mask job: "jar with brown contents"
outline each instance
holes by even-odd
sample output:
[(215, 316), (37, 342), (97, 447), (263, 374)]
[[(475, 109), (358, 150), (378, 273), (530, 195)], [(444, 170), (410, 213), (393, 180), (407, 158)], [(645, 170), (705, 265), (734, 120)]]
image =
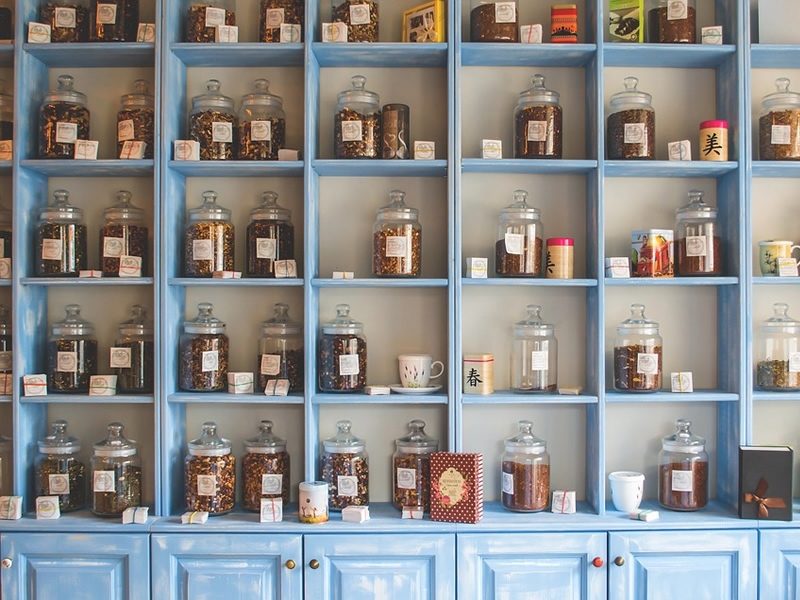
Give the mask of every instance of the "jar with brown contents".
[(534, 512), (544, 510), (548, 506), (550, 499), (550, 457), (546, 450), (546, 442), (532, 434), (532, 421), (522, 420), (518, 422), (519, 430), (517, 435), (505, 440), (505, 451), (502, 457), (502, 505), (509, 510), (519, 512)]
[(800, 332), (800, 323), (788, 315), (788, 305), (784, 303), (773, 303), (773, 315), (762, 323), (755, 353), (756, 365), (755, 381), (758, 388), (768, 391), (797, 391), (800, 387)]
[(142, 495), (142, 473), (141, 458), (138, 454), (137, 441), (126, 439), (122, 434), (124, 427), (121, 423), (113, 422), (108, 425), (108, 437), (93, 445), (94, 454), (91, 460), (91, 472), (92, 498), (91, 509), (94, 514), (108, 517), (121, 515), (127, 508), (141, 506)]
[(215, 271), (232, 271), (234, 267), (234, 227), (231, 221), (231, 211), (217, 204), (217, 193), (213, 191), (206, 191), (202, 193), (203, 205), (189, 210), (189, 222), (187, 226), (184, 241), (184, 277), (212, 277)]
[(563, 112), (559, 102), (559, 93), (545, 87), (545, 76), (536, 73), (531, 79), (532, 87), (519, 93), (519, 101), (514, 114), (514, 140), (515, 158), (562, 158), (562, 122)]
[(47, 0), (40, 5), (38, 22), (50, 25), (51, 29), (51, 43), (89, 42), (89, 0)]
[(207, 91), (192, 98), (192, 108), (189, 114), (189, 139), (200, 143), (200, 160), (233, 160), (236, 156), (236, 140), (235, 131), (237, 127), (237, 121), (233, 100), (220, 92), (221, 83), (214, 78), (206, 82)]
[(248, 439), (244, 442), (246, 452), (242, 459), (243, 486), (242, 495), (242, 504), (245, 509), (256, 512), (260, 511), (262, 498), (281, 498), (285, 509), (289, 502), (290, 496), (290, 459), (286, 447), (287, 441), (272, 433), (273, 422), (269, 420), (262, 420), (259, 426), (260, 434), (256, 437)]
[(662, 341), (657, 323), (646, 318), (644, 314), (644, 304), (632, 304), (630, 317), (617, 325), (617, 334), (614, 344), (614, 388), (619, 391), (634, 392), (654, 392), (660, 390), (662, 377)]
[(235, 17), (234, 0), (188, 0), (188, 6), (185, 42), (194, 43), (210, 43), (216, 41), (216, 25), (236, 25)]
[(89, 26), (90, 24), (90, 41), (97, 42), (136, 42), (139, 22), (139, 0), (91, 0)]
[(286, 128), (285, 113), (282, 108), (283, 101), (281, 97), (269, 93), (269, 81), (263, 78), (253, 81), (253, 91), (242, 97), (239, 114), (237, 159), (242, 160), (278, 160), (278, 152), (285, 147)]
[(514, 202), (501, 211), (498, 227), (495, 258), (495, 273), (500, 276), (540, 277), (543, 273), (543, 248), (544, 230), (539, 209), (529, 206), (526, 201), (528, 194), (525, 190), (516, 190), (513, 194)]
[(340, 159), (365, 158), (374, 159), (381, 158), (381, 112), (380, 99), (377, 93), (365, 89), (366, 78), (357, 74), (351, 78), (352, 89), (339, 92), (337, 107), (334, 122), (334, 158)]
[(471, 0), (470, 23), (470, 42), (519, 42), (518, 27), (518, 0), (506, 1), (484, 0)]
[(181, 390), (190, 392), (219, 391), (226, 387), (229, 355), (229, 342), (226, 332), (226, 325), (212, 314), (213, 304), (204, 302), (198, 304), (198, 315), (195, 319), (184, 321), (184, 332), (180, 335), (179, 375), (179, 386)]
[(369, 477), (368, 454), (365, 448), (365, 441), (351, 433), (352, 423), (348, 420), (339, 420), (337, 424), (338, 433), (332, 437), (323, 440), (323, 451), (321, 459), (322, 479), (328, 484), (329, 504), (329, 511), (340, 511), (344, 508), (351, 505), (361, 505), (365, 506), (369, 504)]
[(332, 0), (332, 22), (344, 22), (347, 26), (347, 42), (379, 42), (379, 0)]
[(80, 316), (80, 305), (70, 304), (65, 307), (66, 315), (63, 321), (52, 323), (48, 345), (48, 393), (89, 393), (90, 376), (98, 374), (98, 344), (94, 334), (94, 325)]
[(396, 440), (396, 450), (393, 456), (393, 488), (394, 504), (399, 510), (405, 507), (420, 508), (430, 511), (430, 455), (438, 450), (438, 440), (427, 435), (424, 430), (425, 421), (415, 419), (408, 423), (409, 434)]
[(628, 77), (624, 79), (625, 90), (614, 94), (610, 100), (610, 111), (607, 122), (607, 158), (611, 160), (632, 159), (655, 159), (655, 112), (652, 106), (652, 95), (637, 90), (638, 81), (637, 77)]
[(136, 394), (146, 394), (154, 392), (154, 376), (155, 354), (153, 322), (147, 318), (146, 308), (141, 305), (134, 305), (131, 309), (131, 318), (119, 324), (119, 335), (110, 351), (110, 365), (117, 377), (117, 389), (119, 393)]
[(186, 511), (206, 511), (212, 516), (225, 514), (233, 510), (235, 503), (236, 475), (235, 456), (231, 454), (231, 441), (216, 435), (217, 425), (213, 422), (206, 422), (202, 424), (203, 432), (202, 436), (187, 443), (189, 452), (184, 461), (185, 507)]
[(696, 43), (696, 17), (695, 0), (649, 0), (650, 7), (647, 14), (648, 31), (647, 42), (652, 43)]
[(303, 41), (303, 33), (305, 9), (305, 4), (303, 0), (260, 0), (259, 27), (259, 41), (271, 43), (299, 43)]
[(777, 79), (775, 83), (777, 91), (765, 96), (762, 101), (762, 108), (759, 120), (759, 160), (800, 160), (800, 94), (789, 90), (790, 79), (782, 77)]
[(283, 379), (289, 381), (289, 393), (300, 392), (304, 389), (304, 349), (302, 329), (302, 324), (292, 321), (288, 315), (289, 307), (286, 303), (275, 303), (274, 308), (274, 317), (262, 323), (261, 330), (261, 336), (258, 343), (257, 392), (263, 392), (270, 380)]
[(73, 77), (69, 75), (59, 75), (58, 80), (58, 88), (50, 91), (46, 94), (39, 113), (39, 137), (38, 152), (39, 158), (73, 159), (75, 154), (75, 144), (77, 140), (90, 140), (90, 113), (87, 107), (87, 99), (86, 95), (73, 89), (74, 81)]
[(68, 423), (64, 419), (51, 422), (52, 433), (38, 441), (39, 453), (34, 466), (34, 491), (36, 496), (58, 496), (60, 512), (69, 512), (84, 508), (86, 504), (86, 466), (78, 457), (81, 447), (79, 439), (68, 434), (67, 429)]
[(404, 203), (405, 192), (393, 189), (390, 193), (390, 203), (378, 210), (376, 223), (373, 228), (373, 273), (379, 277), (417, 277), (421, 274), (422, 229), (418, 219), (418, 209), (407, 207)]
[(678, 511), (694, 511), (705, 507), (708, 501), (708, 470), (709, 458), (704, 449), (706, 440), (690, 432), (691, 421), (679, 418), (676, 422), (676, 433), (663, 438), (662, 449), (659, 454), (659, 503), (666, 508)]
[(690, 199), (688, 204), (676, 210), (676, 227), (677, 249), (676, 276), (718, 276), (722, 274), (722, 241), (716, 225), (717, 209), (705, 203), (703, 199), (704, 193), (700, 190), (691, 190), (688, 194)]
[(148, 229), (144, 222), (144, 211), (131, 203), (132, 193), (126, 190), (120, 190), (117, 194), (117, 203), (104, 210), (104, 224), (100, 230), (99, 249), (101, 260), (101, 269), (104, 276), (119, 277), (146, 277), (149, 271), (149, 253), (148, 249), (149, 237)]
[(262, 194), (263, 203), (252, 210), (246, 232), (247, 243), (246, 248), (246, 277), (254, 277), (275, 278), (275, 262), (281, 260), (294, 260), (294, 227), (291, 221), (291, 211), (281, 206), (277, 202), (278, 194), (272, 191), (267, 191)]
[(143, 158), (150, 159), (154, 158), (155, 142), (154, 135), (155, 123), (154, 96), (150, 93), (148, 81), (138, 78), (134, 83), (134, 92), (121, 96), (121, 105), (117, 115), (117, 130), (116, 134), (117, 146), (117, 158), (128, 158), (123, 151), (126, 141), (136, 141), (145, 143)]
[(334, 320), (323, 324), (318, 349), (318, 366), (319, 387), (322, 392), (348, 392), (361, 390), (366, 386), (367, 374), (367, 353), (366, 338), (363, 334), (363, 324), (349, 317), (350, 305), (340, 304), (336, 306), (337, 316)]
[(41, 210), (36, 232), (35, 275), (41, 277), (78, 277), (80, 270), (87, 270), (87, 230), (83, 220), (83, 210), (69, 203), (69, 191), (60, 189), (54, 191), (54, 204)]

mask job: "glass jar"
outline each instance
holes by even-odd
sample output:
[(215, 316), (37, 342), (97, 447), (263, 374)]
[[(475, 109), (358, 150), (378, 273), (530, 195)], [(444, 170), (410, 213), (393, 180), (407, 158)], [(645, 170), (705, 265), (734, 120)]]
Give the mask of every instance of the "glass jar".
[(614, 388), (619, 391), (636, 392), (652, 392), (660, 390), (662, 378), (662, 340), (657, 323), (647, 319), (644, 314), (644, 304), (632, 304), (630, 317), (617, 325), (617, 333), (614, 343)]
[(9, 41), (14, 39), (14, 0), (0, 0), (0, 40)]
[(625, 90), (612, 95), (610, 101), (610, 110), (607, 122), (607, 159), (612, 160), (637, 159), (655, 159), (655, 112), (652, 106), (652, 95), (638, 90), (638, 81), (637, 77), (626, 77), (624, 80)]
[[(0, 303), (0, 374), (8, 374), (12, 373), (13, 360), (12, 329), (8, 307)], [(0, 388), (0, 394), (7, 395), (11, 394), (11, 381), (3, 378), (3, 384)]]
[(518, 27), (518, 0), (508, 1), (482, 0), (471, 0), (470, 23), (470, 42), (519, 42)]
[(648, 0), (649, 8), (647, 14), (647, 42), (654, 43), (696, 43), (696, 17), (695, 0)]
[(543, 510), (548, 507), (550, 496), (550, 456), (546, 449), (546, 442), (532, 434), (532, 421), (520, 420), (518, 434), (505, 440), (505, 451), (502, 457), (502, 504), (508, 510), (520, 512), (534, 512)]
[(393, 189), (390, 193), (390, 203), (377, 211), (377, 218), (373, 228), (373, 273), (380, 277), (418, 277), (421, 272), (422, 229), (418, 219), (419, 209), (407, 207), (404, 203), (405, 192)]
[(45, 277), (78, 276), (80, 271), (87, 269), (87, 230), (83, 220), (83, 210), (69, 203), (69, 194), (67, 190), (60, 189), (53, 192), (54, 200), (52, 205), (41, 209), (36, 231), (36, 246), (35, 275)]
[(261, 336), (258, 343), (258, 378), (257, 389), (263, 392), (269, 380), (283, 379), (289, 381), (289, 392), (302, 392), (304, 388), (304, 350), (302, 324), (291, 320), (288, 314), (289, 306), (283, 303), (275, 303), (273, 318), (263, 322), (261, 328)]
[(281, 498), (285, 510), (290, 500), (290, 458), (286, 449), (287, 441), (272, 433), (273, 422), (269, 420), (262, 420), (259, 426), (260, 434), (256, 437), (247, 439), (244, 443), (246, 452), (242, 459), (243, 484), (242, 497), (243, 508), (252, 511), (260, 512), (262, 499)]
[(70, 304), (65, 307), (66, 316), (63, 321), (55, 322), (51, 325), (51, 333), (48, 344), (48, 393), (88, 393), (91, 376), (98, 373), (98, 344), (94, 334), (94, 326), (91, 322), (84, 320), (80, 314), (80, 305)]
[[(0, 204), (0, 258), (12, 258), (13, 254), (12, 233), (12, 211), (4, 206)], [(0, 269), (0, 278), (10, 278), (10, 272), (5, 273), (4, 269)]]
[[(334, 122), (334, 158), (339, 159), (366, 158), (374, 159), (381, 157), (381, 110), (379, 94), (365, 89), (366, 78), (360, 75), (356, 75), (351, 78), (352, 89), (339, 92), (337, 107)], [(347, 0), (360, 2), (362, 0)]]
[(188, 0), (187, 4), (188, 8), (186, 30), (186, 42), (195, 43), (216, 42), (216, 25), (236, 25), (235, 18), (235, 0)]
[(89, 0), (44, 0), (39, 7), (38, 23), (50, 25), (51, 31), (50, 43), (85, 42), (89, 41)]
[(13, 495), (13, 447), (12, 440), (0, 434), (0, 496), (9, 496)]
[(75, 140), (90, 140), (90, 113), (87, 107), (87, 98), (85, 94), (73, 89), (74, 81), (73, 77), (69, 75), (59, 75), (58, 80), (58, 89), (47, 91), (39, 115), (39, 158), (73, 159), (75, 154)]
[(220, 92), (221, 83), (215, 79), (209, 79), (206, 84), (207, 91), (192, 98), (192, 108), (189, 114), (189, 139), (200, 143), (200, 160), (233, 160), (236, 156), (234, 129), (238, 126), (233, 99)]
[(98, 42), (136, 42), (139, 23), (139, 0), (91, 0), (89, 24), (90, 28), (89, 41)]
[(60, 512), (68, 512), (83, 508), (86, 504), (86, 472), (85, 465), (78, 456), (81, 449), (80, 440), (67, 433), (67, 420), (56, 420), (51, 423), (52, 433), (38, 441), (39, 452), (34, 465), (34, 487), (36, 496), (58, 496)]
[(515, 158), (562, 158), (562, 122), (563, 112), (559, 102), (559, 93), (545, 88), (545, 77), (540, 74), (534, 74), (531, 79), (532, 85), (530, 89), (522, 91), (519, 95), (519, 100), (514, 113), (514, 142)]
[(756, 384), (758, 388), (769, 391), (792, 391), (800, 389), (800, 323), (787, 314), (788, 305), (784, 303), (773, 303), (773, 316), (762, 323), (756, 354)]
[(759, 118), (759, 160), (800, 160), (800, 93), (789, 90), (790, 79), (782, 77), (775, 81), (777, 91), (765, 96), (762, 101), (762, 107)]
[[(5, 80), (0, 79), (0, 141), (8, 141), (13, 140), (13, 123), (14, 119), (13, 108), (13, 96), (6, 91), (7, 85)], [(2, 7), (0, 7), (0, 20), (2, 17)], [(0, 21), (0, 32), (2, 29), (2, 25)]]
[(210, 391), (219, 391), (226, 388), (229, 351), (229, 340), (226, 334), (226, 324), (211, 314), (214, 306), (210, 303), (198, 303), (198, 315), (195, 319), (184, 321), (184, 331), (180, 337), (180, 353), (179, 386), (181, 390), (193, 392)]
[(540, 316), (541, 306), (532, 304), (527, 306), (527, 317), (522, 321), (516, 323), (514, 327), (514, 338), (512, 350), (511, 371), (511, 389), (516, 392), (555, 392), (557, 388), (557, 367), (558, 349), (557, 340), (554, 334), (554, 325), (543, 323)]
[(331, 22), (344, 22), (347, 26), (347, 42), (379, 42), (379, 0), (332, 0), (332, 9)]
[(717, 209), (705, 203), (703, 198), (704, 194), (702, 190), (689, 190), (689, 203), (676, 210), (676, 233), (677, 251), (676, 274), (680, 276), (718, 276), (722, 274), (722, 240), (716, 227)]
[(338, 304), (336, 308), (337, 315), (334, 320), (323, 323), (319, 344), (318, 361), (319, 385), (321, 392), (348, 392), (361, 390), (366, 386), (367, 372), (367, 355), (366, 338), (363, 333), (363, 323), (355, 321), (349, 317), (350, 308), (349, 304)]
[(281, 97), (269, 93), (269, 80), (261, 78), (253, 81), (253, 91), (242, 97), (239, 114), (237, 158), (241, 160), (278, 160), (278, 152), (285, 147), (286, 128), (285, 113), (282, 107), (283, 101)]
[(217, 204), (217, 194), (214, 190), (202, 192), (203, 201), (202, 205), (189, 210), (189, 221), (186, 229), (184, 245), (184, 277), (212, 277), (215, 271), (232, 271), (234, 267), (234, 226), (231, 220), (231, 211)]
[(336, 423), (338, 431), (334, 436), (323, 440), (322, 467), (322, 480), (328, 484), (329, 510), (334, 511), (340, 511), (344, 508), (351, 505), (369, 505), (369, 479), (368, 454), (365, 448), (365, 441), (351, 433), (352, 423), (348, 420), (341, 420)]
[(124, 427), (121, 423), (113, 422), (108, 425), (108, 438), (93, 444), (94, 453), (91, 462), (92, 500), (91, 509), (94, 514), (102, 516), (119, 516), (129, 507), (141, 506), (142, 462), (137, 450), (138, 442), (124, 438), (122, 434)]
[(424, 433), (425, 421), (415, 419), (408, 423), (409, 434), (396, 440), (396, 450), (393, 456), (393, 481), (394, 503), (399, 510), (405, 507), (420, 508), (430, 511), (430, 462), (431, 454), (438, 451), (438, 441)]
[(155, 140), (154, 136), (155, 124), (154, 96), (150, 93), (148, 81), (138, 78), (134, 83), (134, 92), (121, 96), (120, 108), (117, 114), (117, 158), (128, 158), (123, 151), (125, 141), (136, 141), (145, 143), (143, 159), (154, 159)]
[(104, 210), (104, 224), (100, 230), (99, 249), (103, 276), (120, 277), (146, 277), (149, 270), (148, 238), (149, 232), (144, 222), (144, 210), (131, 204), (132, 193), (121, 189), (117, 194), (117, 202)]
[(291, 221), (291, 211), (281, 206), (277, 202), (278, 194), (273, 191), (265, 191), (262, 195), (262, 203), (251, 211), (250, 220), (246, 232), (247, 243), (246, 250), (246, 277), (254, 277), (275, 278), (275, 261), (284, 260), (294, 260), (294, 227)]
[(201, 437), (188, 442), (188, 453), (184, 461), (185, 507), (186, 511), (204, 511), (213, 516), (225, 514), (231, 511), (235, 504), (236, 474), (235, 457), (231, 452), (231, 441), (216, 435), (217, 425), (213, 422), (205, 422), (202, 426), (203, 432)]
[(529, 206), (526, 201), (528, 194), (525, 190), (516, 190), (513, 194), (514, 202), (502, 210), (499, 219), (495, 258), (495, 273), (499, 276), (515, 276), (538, 277), (543, 274), (543, 262), (544, 232), (539, 209)]
[(119, 324), (119, 335), (116, 339), (110, 353), (110, 364), (113, 371), (117, 376), (117, 392), (131, 394), (149, 394), (154, 392), (154, 376), (155, 354), (153, 322), (147, 318), (147, 308), (138, 304), (132, 306), (130, 319)]
[(303, 35), (305, 8), (304, 0), (260, 0), (259, 35), (259, 41), (277, 43), (299, 43), (303, 41)]
[(690, 433), (691, 421), (679, 418), (676, 422), (676, 432), (662, 439), (662, 449), (659, 453), (659, 503), (666, 508), (678, 511), (693, 511), (703, 508), (708, 503), (708, 455), (705, 451), (705, 439)]

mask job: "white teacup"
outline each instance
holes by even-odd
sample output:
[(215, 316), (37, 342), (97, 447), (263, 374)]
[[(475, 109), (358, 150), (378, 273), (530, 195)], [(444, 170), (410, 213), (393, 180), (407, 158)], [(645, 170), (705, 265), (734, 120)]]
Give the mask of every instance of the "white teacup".
[(637, 510), (642, 500), (645, 476), (641, 473), (628, 471), (617, 471), (609, 474), (608, 478), (610, 485), (612, 502), (617, 510), (627, 513)]
[[(444, 370), (444, 364), (440, 361), (433, 361), (432, 355), (420, 354), (402, 354), (398, 356), (400, 382), (403, 387), (410, 388), (429, 388), (430, 380), (437, 378), (443, 374)], [(434, 375), (431, 370), (437, 365), (439, 366), (439, 372)]]

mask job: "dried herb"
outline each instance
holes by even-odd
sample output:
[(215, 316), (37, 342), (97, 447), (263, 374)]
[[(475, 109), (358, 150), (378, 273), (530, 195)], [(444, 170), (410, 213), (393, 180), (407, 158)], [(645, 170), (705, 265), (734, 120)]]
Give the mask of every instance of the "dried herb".
[(705, 256), (689, 255), (688, 253), (686, 237), (680, 237), (677, 244), (678, 249), (676, 267), (676, 274), (682, 276), (702, 275), (707, 276), (722, 275), (722, 241), (720, 237), (713, 235), (714, 227), (712, 223), (707, 224), (693, 225), (686, 225), (686, 236), (702, 236), (713, 243), (706, 246), (706, 252)]
[(533, 240), (533, 244), (529, 243), (532, 237), (526, 234), (524, 241), (522, 254), (511, 254), (507, 252), (505, 240), (501, 239), (496, 242), (495, 267), (496, 274), (500, 276), (529, 276), (536, 277), (541, 275), (543, 271), (543, 239), (537, 235)]
[[(348, 25), (348, 42), (377, 42), (379, 38), (379, 22), (378, 3), (371, 0), (344, 0), (339, 4), (334, 6), (332, 10), (332, 22), (342, 22)], [(361, 23), (367, 18), (366, 11), (369, 11), (369, 22)], [(354, 24), (352, 17), (359, 20)]]
[[(99, 247), (101, 262), (101, 269), (104, 275), (114, 277), (119, 276), (120, 256), (132, 256), (141, 258), (141, 276), (146, 277), (148, 272), (149, 259), (148, 244), (148, 228), (140, 225), (113, 223), (107, 223), (100, 229)], [(119, 242), (113, 245), (112, 253), (106, 253), (109, 248), (106, 239), (113, 239)]]
[[(193, 334), (181, 336), (180, 349), (179, 386), (181, 390), (193, 392), (210, 391), (218, 391), (226, 388), (227, 384), (228, 359), (229, 353), (229, 341), (227, 336), (223, 334)], [(212, 370), (204, 370), (204, 353), (217, 351), (217, 368)]]
[[(404, 453), (393, 458), (394, 494), (394, 504), (399, 509), (406, 507), (421, 507), (425, 510), (430, 510), (430, 453)], [(398, 477), (398, 469), (409, 469), (414, 471), (413, 487), (399, 487), (400, 480), (405, 478)]]
[(68, 102), (50, 102), (42, 105), (39, 116), (39, 158), (74, 159), (75, 147), (74, 142), (57, 142), (57, 135), (58, 123), (68, 123), (77, 125), (77, 134), (75, 140), (90, 140), (90, 114), (88, 109), (77, 104)]
[(502, 495), (502, 502), (504, 507), (512, 511), (529, 512), (540, 511), (548, 507), (550, 494), (550, 468), (548, 464), (537, 463), (533, 464), (507, 460), (502, 462), (502, 473), (510, 475), (513, 482), (511, 486), (513, 493), (507, 493), (504, 488)]
[[(267, 453), (255, 452), (246, 452), (242, 459), (243, 482), (242, 497), (242, 504), (245, 509), (258, 512), (260, 510), (262, 498), (281, 498), (284, 506), (288, 505), (290, 497), (290, 459), (288, 453), (284, 451)], [(273, 491), (266, 491), (270, 486), (264, 486), (264, 475), (281, 475), (280, 488)]]
[[(122, 151), (125, 141), (137, 141), (145, 143), (144, 159), (152, 159), (154, 155), (155, 138), (154, 137), (155, 124), (154, 117), (154, 109), (149, 107), (143, 108), (126, 108), (119, 111), (117, 115), (117, 158), (121, 156)], [(120, 123), (129, 123), (133, 126), (130, 135), (125, 139), (120, 139)]]
[(696, 43), (696, 9), (687, 5), (688, 12), (685, 19), (668, 19), (668, 6), (650, 9), (647, 16), (648, 30), (648, 42), (655, 43)]
[[(93, 339), (70, 339), (63, 338), (48, 342), (48, 392), (53, 393), (82, 393), (87, 394), (89, 390), (90, 376), (98, 374), (98, 350), (97, 341)], [(61, 353), (75, 353), (67, 355)]]
[[(214, 271), (234, 270), (234, 227), (232, 223), (227, 221), (208, 221), (193, 223), (187, 227), (184, 245), (184, 277), (212, 277)], [(210, 254), (206, 257), (204, 253), (208, 246), (202, 245), (203, 251), (198, 255), (196, 241), (208, 240), (211, 248)]]
[[(324, 334), (320, 337), (318, 359), (319, 385), (321, 391), (339, 392), (361, 390), (366, 384), (367, 356), (366, 341), (358, 336), (330, 334)], [(349, 375), (340, 373), (340, 357), (347, 355), (358, 355), (358, 373)]]
[(263, 354), (259, 354), (256, 368), (257, 378), (257, 391), (263, 392), (269, 380), (285, 379), (289, 381), (289, 392), (295, 392), (302, 391), (304, 387), (304, 353), (302, 349), (288, 349), (283, 351), (271, 352), (270, 355), (278, 354), (280, 357), (280, 362), (279, 373), (272, 375), (261, 374), (261, 363)]
[[(236, 117), (230, 113), (213, 110), (207, 110), (194, 113), (189, 115), (189, 139), (200, 143), (200, 160), (233, 160), (236, 155), (235, 141)], [(229, 141), (215, 141), (215, 123), (231, 123), (231, 128)], [(222, 130), (221, 126), (217, 129)]]
[[(89, 12), (86, 7), (75, 4), (63, 4), (45, 3), (39, 7), (39, 22), (51, 26), (51, 43), (89, 42)], [(74, 10), (74, 20), (70, 12), (63, 12), (65, 8), (69, 11)]]
[[(563, 112), (560, 106), (543, 105), (526, 107), (518, 111), (515, 115), (515, 158), (562, 158), (562, 118)], [(529, 131), (531, 127), (541, 131), (541, 136), (529, 136)], [(535, 137), (542, 141), (531, 141), (528, 137)]]
[[(86, 472), (85, 465), (79, 460), (73, 456), (45, 455), (35, 467), (35, 487), (37, 496), (49, 496), (58, 495), (60, 510), (65, 513), (83, 508), (86, 504)], [(65, 494), (54, 494), (50, 489), (50, 475), (68, 475), (69, 488)]]
[(789, 361), (783, 360), (766, 360), (757, 362), (756, 371), (756, 384), (759, 388), (767, 390), (791, 390), (800, 388), (800, 372), (790, 372), (789, 367)]
[(252, 121), (245, 121), (238, 129), (238, 143), (237, 158), (240, 160), (278, 160), (278, 150), (285, 148), (285, 119), (275, 117), (271, 117), (267, 119), (255, 119), (259, 121), (269, 121), (271, 125), (271, 131), (270, 140), (252, 140)]
[[(206, 26), (206, 8), (220, 8), (196, 4), (189, 6), (186, 36), (186, 42), (195, 43), (208, 43), (215, 42), (216, 32), (214, 26)], [(235, 13), (225, 10), (225, 15), (224, 24), (231, 26), (235, 25)]]
[[(266, 220), (255, 220), (248, 224), (246, 234), (247, 239), (246, 254), (246, 277), (253, 277), (274, 278), (274, 262), (278, 260), (294, 260), (294, 226), (284, 221)], [(272, 245), (258, 240), (274, 240), (274, 256), (268, 256), (272, 251)], [(258, 252), (261, 246), (262, 251)]]
[[(421, 263), (422, 233), (421, 229), (410, 224), (406, 224), (393, 227), (386, 227), (373, 233), (373, 273), (378, 276), (403, 276), (418, 277), (421, 272)], [(406, 251), (403, 256), (389, 255), (393, 252), (394, 239), (391, 244), (389, 238), (402, 238), (405, 245)]]
[[(759, 118), (759, 159), (764, 160), (800, 160), (800, 109), (786, 110), (771, 111)], [(772, 143), (773, 126), (780, 126), (789, 127), (788, 143)]]
[[(46, 223), (39, 226), (36, 231), (36, 243), (35, 272), (36, 276), (70, 276), (77, 277), (80, 270), (87, 270), (87, 230), (85, 225), (72, 223)], [(53, 246), (60, 246), (60, 252), (54, 251)], [(48, 256), (60, 256), (57, 258), (45, 258)]]
[[(631, 159), (655, 159), (655, 114), (653, 110), (635, 109), (621, 110), (608, 116), (607, 128), (608, 148), (608, 160)], [(625, 129), (627, 124), (643, 124), (643, 134), (639, 140), (640, 129), (636, 129), (634, 134), (630, 134), (627, 143)]]
[[(190, 455), (186, 457), (184, 465), (185, 499), (185, 507), (187, 511), (205, 511), (212, 515), (219, 515), (224, 514), (232, 510), (235, 504), (235, 491), (236, 481), (235, 456), (231, 454), (219, 456), (206, 456)], [(209, 480), (202, 476), (214, 477), (215, 485), (213, 490), (209, 490), (206, 484)]]
[[(334, 133), (334, 154), (336, 159), (359, 158), (380, 158), (381, 125), (379, 112), (365, 115), (351, 109), (345, 108), (335, 114)], [(345, 141), (344, 129), (346, 122), (361, 121), (361, 140)]]
[(91, 16), (89, 20), (90, 32), (89, 36), (90, 41), (111, 42), (136, 42), (139, 20), (139, 0), (91, 0), (90, 11)]
[[(686, 460), (678, 462), (672, 462), (659, 466), (659, 502), (664, 506), (673, 510), (690, 511), (697, 510), (706, 506), (708, 499), (708, 462), (701, 460)], [(677, 491), (672, 489), (673, 471), (688, 471), (691, 475), (692, 483), (690, 491)]]
[[(619, 390), (626, 391), (658, 391), (661, 387), (662, 381), (662, 346), (653, 344), (647, 345), (634, 344), (629, 346), (614, 347), (614, 387)], [(655, 354), (657, 359), (657, 365), (654, 372), (650, 373), (639, 372), (639, 354)]]
[[(351, 505), (369, 505), (369, 470), (367, 458), (362, 454), (338, 453), (325, 453), (322, 457), (322, 480), (328, 483), (329, 503), (329, 509), (333, 511), (340, 511), (344, 508)], [(339, 495), (339, 477), (356, 477), (356, 495)]]
[[(274, 43), (281, 42), (280, 23), (300, 25), (300, 38), (292, 41), (303, 42), (304, 8), (304, 2), (300, 0), (260, 0), (259, 41), (264, 42), (270, 42)], [(276, 17), (279, 15), (281, 18), (279, 23)]]
[(154, 392), (154, 379), (155, 349), (153, 341), (143, 340), (132, 340), (115, 344), (115, 347), (130, 349), (130, 367), (113, 369), (117, 376), (117, 389), (119, 393), (138, 394), (145, 394)]
[(94, 477), (94, 472), (105, 471), (113, 473), (115, 484), (115, 491), (107, 492), (92, 491), (92, 502), (91, 509), (93, 513), (102, 516), (120, 516), (127, 508), (141, 506), (142, 468), (129, 461), (116, 462), (112, 459), (103, 460), (95, 457), (92, 464)]
[(512, 22), (496, 22), (496, 8), (495, 3), (481, 5), (470, 11), (470, 41), (475, 42), (518, 42), (518, 27), (516, 14)]

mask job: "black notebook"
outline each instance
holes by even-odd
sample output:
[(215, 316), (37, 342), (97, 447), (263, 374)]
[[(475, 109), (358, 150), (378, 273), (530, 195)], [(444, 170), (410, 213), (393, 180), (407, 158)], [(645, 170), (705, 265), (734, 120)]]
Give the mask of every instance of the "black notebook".
[(739, 517), (743, 519), (777, 520), (792, 521), (792, 488), (793, 466), (793, 448), (786, 446), (739, 446)]

